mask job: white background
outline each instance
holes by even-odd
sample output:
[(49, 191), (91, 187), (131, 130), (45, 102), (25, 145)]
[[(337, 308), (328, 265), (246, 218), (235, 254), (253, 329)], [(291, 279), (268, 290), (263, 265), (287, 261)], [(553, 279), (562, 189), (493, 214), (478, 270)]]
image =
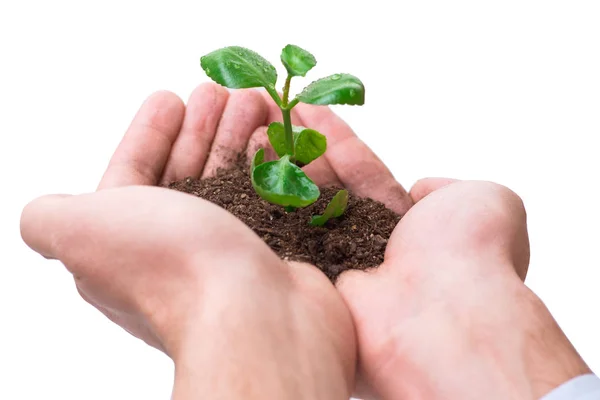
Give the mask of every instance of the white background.
[(368, 93), (365, 107), (337, 109), (407, 187), (423, 176), (438, 176), (492, 180), (507, 185), (523, 196), (528, 212), (533, 257), (527, 284), (544, 300), (572, 342), (595, 371), (600, 371), (600, 256), (598, 252), (600, 217), (598, 139), (600, 135), (600, 4), (597, 0), (489, 1), (304, 1), (132, 1), (0, 0), (0, 163), (1, 171), (0, 244), (0, 399), (169, 399), (172, 380), (172, 364), (166, 357), (129, 336), (79, 299), (69, 275), (59, 263), (46, 261), (23, 246), (18, 231), (19, 213), (28, 200), (45, 193), (93, 191), (110, 156), (142, 100), (156, 89), (170, 89), (185, 99), (196, 85), (207, 79), (199, 67), (199, 57), (219, 47), (236, 44), (252, 48), (275, 63), (284, 44), (291, 43), (306, 47), (320, 62), (308, 77), (313, 79), (335, 72), (349, 72), (363, 79)]

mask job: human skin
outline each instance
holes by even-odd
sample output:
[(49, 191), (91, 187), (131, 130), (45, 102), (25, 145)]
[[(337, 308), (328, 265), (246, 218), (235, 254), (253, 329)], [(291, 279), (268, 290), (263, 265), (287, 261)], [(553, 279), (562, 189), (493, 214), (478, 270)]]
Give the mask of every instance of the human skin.
[(427, 179), (417, 183), (411, 191), (415, 204), (400, 222), (390, 238), (383, 264), (371, 274), (348, 272), (337, 285), (352, 313), (357, 333), (362, 383), (360, 395), (370, 398), (397, 399), (538, 399), (567, 380), (590, 371), (563, 333), (539, 298), (523, 284), (529, 261), (529, 249), (525, 211), (521, 199), (507, 188), (488, 182), (461, 182), (444, 179)]
[[(77, 288), (82, 297), (130, 333), (163, 351), (173, 359), (176, 373), (172, 399), (181, 400), (206, 397), (224, 399), (236, 398), (347, 399), (355, 382), (356, 346), (351, 317), (341, 297), (325, 276), (312, 266), (284, 263), (240, 221), (215, 205), (177, 192), (151, 186), (188, 176), (205, 175), (223, 165), (222, 160), (245, 148), (251, 134), (269, 118), (270, 111), (259, 92), (243, 91), (232, 94), (214, 85), (203, 85), (194, 91), (186, 107), (180, 99), (168, 92), (154, 93), (141, 107), (112, 158), (95, 194), (77, 196), (48, 196), (35, 200), (26, 207), (21, 218), (21, 232), (26, 243), (45, 257), (59, 259), (73, 273)], [(219, 156), (210, 151), (212, 144), (220, 149)]]
[[(529, 258), (525, 213), (520, 199), (507, 188), (486, 182), (456, 182), (446, 179), (420, 180), (408, 194), (389, 171), (347, 125), (327, 108), (299, 105), (291, 116), (295, 124), (309, 126), (327, 135), (329, 148), (324, 156), (306, 168), (307, 172), (320, 185), (341, 184), (358, 195), (373, 197), (405, 216), (396, 229), (388, 245), (384, 265), (370, 273), (350, 272), (343, 274), (338, 284), (339, 291), (352, 315), (357, 335), (359, 377), (355, 394), (368, 398), (446, 399), (495, 398), (535, 399), (572, 377), (589, 371), (538, 298), (523, 285)], [(231, 94), (216, 85), (207, 84), (199, 87), (192, 95), (186, 108), (176, 96), (167, 92), (156, 93), (143, 105), (112, 159), (98, 189), (130, 185), (155, 185), (190, 176), (200, 177), (212, 174), (240, 152), (251, 154), (260, 146), (269, 149), (264, 126), (279, 118), (279, 110), (257, 91), (236, 91)], [(199, 371), (191, 361), (189, 371)]]
[(78, 291), (85, 300), (132, 334), (169, 355), (175, 363), (174, 400), (205, 398), (226, 399), (244, 398), (251, 399), (277, 398), (296, 399), (348, 399), (353, 386), (356, 361), (356, 346), (351, 318), (341, 297), (325, 276), (313, 266), (285, 264), (244, 224), (216, 205), (168, 189), (145, 186), (128, 186), (77, 196), (46, 196), (32, 202), (24, 210), (21, 223), (22, 235), (27, 244), (45, 257), (61, 260), (74, 277)]

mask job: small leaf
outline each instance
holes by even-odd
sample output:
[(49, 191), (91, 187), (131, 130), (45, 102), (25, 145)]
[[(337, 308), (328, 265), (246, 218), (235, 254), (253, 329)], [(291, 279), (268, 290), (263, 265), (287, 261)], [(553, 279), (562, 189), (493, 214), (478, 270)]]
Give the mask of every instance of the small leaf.
[(267, 130), (267, 134), (270, 142), (277, 155), (282, 158), (286, 153), (285, 131), (284, 124), (279, 122), (274, 122), (269, 125)]
[(319, 188), (306, 175), (299, 167), (290, 162), (289, 156), (287, 154), (279, 160), (263, 163), (257, 166), (252, 173), (252, 183), (255, 190), (262, 198), (272, 203), (284, 206), (305, 207), (315, 202), (318, 198), (320, 194)]
[(300, 76), (304, 77), (308, 71), (312, 69), (317, 64), (315, 57), (307, 51), (295, 45), (288, 44), (282, 51), (281, 60), (289, 74), (292, 76)]
[[(326, 137), (315, 130), (310, 129), (299, 126), (292, 126), (293, 135), (295, 147), (295, 159), (303, 165), (308, 164), (325, 153), (327, 146), (327, 141)], [(285, 129), (283, 124), (279, 122), (272, 122), (267, 129), (267, 134), (270, 142), (273, 148), (279, 157), (286, 155), (285, 133)]]
[(274, 87), (277, 80), (277, 73), (275, 67), (254, 51), (238, 46), (233, 46), (220, 49), (201, 57), (201, 66), (208, 76), (217, 83), (223, 86), (235, 89), (259, 87)]
[(323, 214), (321, 215), (316, 215), (312, 217), (310, 224), (314, 226), (323, 226), (328, 220), (332, 218), (336, 218), (342, 215), (345, 211), (347, 206), (348, 200), (349, 195), (347, 190), (340, 190), (332, 199), (327, 206)]
[(349, 74), (335, 74), (328, 77), (317, 80), (309, 85), (297, 96), (298, 100), (304, 103), (319, 105), (341, 104), (356, 105), (364, 105), (365, 91), (363, 83), (357, 78)]
[(260, 148), (255, 154), (253, 158), (251, 163), (250, 174), (252, 177), (252, 173), (256, 167), (264, 162), (264, 149)]
[(313, 161), (325, 153), (327, 146), (327, 138), (316, 130), (301, 128), (303, 129), (298, 133), (294, 132), (295, 140), (295, 156), (296, 160), (304, 165), (306, 165)]

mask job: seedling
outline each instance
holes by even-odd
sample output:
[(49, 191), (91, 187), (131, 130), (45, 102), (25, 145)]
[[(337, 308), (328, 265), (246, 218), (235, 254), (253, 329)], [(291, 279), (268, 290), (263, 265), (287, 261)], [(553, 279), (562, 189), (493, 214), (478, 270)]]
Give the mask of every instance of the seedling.
[[(274, 204), (280, 205), (290, 211), (313, 204), (320, 196), (319, 187), (300, 169), (325, 154), (327, 146), (326, 137), (315, 130), (291, 125), (291, 111), (299, 102), (316, 105), (332, 105), (336, 104), (363, 105), (365, 92), (363, 83), (357, 78), (349, 74), (336, 74), (314, 81), (302, 90), (294, 99), (290, 101), (290, 85), (293, 77), (304, 77), (316, 64), (316, 58), (307, 51), (295, 45), (288, 45), (282, 50), (281, 61), (287, 71), (287, 75), (281, 97), (276, 90), (277, 74), (275, 67), (257, 53), (243, 47), (233, 46), (217, 50), (201, 58), (201, 66), (208, 76), (217, 83), (229, 88), (235, 89), (264, 87), (281, 110), (284, 123), (274, 122), (269, 125), (267, 132), (269, 140), (279, 159), (275, 161), (264, 162), (264, 149), (259, 149), (253, 157), (250, 173), (253, 187), (260, 197)], [(348, 195), (347, 190), (341, 190), (333, 198), (322, 215), (312, 216), (311, 225), (324, 225), (329, 219), (341, 216), (347, 207)]]
[(327, 206), (323, 214), (313, 216), (310, 223), (314, 226), (321, 226), (325, 224), (330, 218), (336, 218), (342, 215), (347, 207), (348, 199), (348, 194), (347, 190), (340, 190), (332, 199)]

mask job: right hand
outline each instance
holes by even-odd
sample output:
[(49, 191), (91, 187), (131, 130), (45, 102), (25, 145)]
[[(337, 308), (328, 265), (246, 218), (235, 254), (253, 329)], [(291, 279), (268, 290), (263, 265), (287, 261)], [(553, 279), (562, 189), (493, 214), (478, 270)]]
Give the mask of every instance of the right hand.
[(473, 182), (434, 178), (420, 181), (410, 190), (415, 204), (398, 224), (388, 243), (384, 263), (377, 269), (369, 272), (349, 271), (341, 276), (338, 287), (351, 311), (357, 331), (360, 373), (364, 384), (361, 395), (369, 398), (400, 399), (537, 399), (562, 383), (589, 370), (539, 299), (523, 284), (529, 263), (529, 246), (525, 211), (521, 199), (507, 188), (488, 182)]

